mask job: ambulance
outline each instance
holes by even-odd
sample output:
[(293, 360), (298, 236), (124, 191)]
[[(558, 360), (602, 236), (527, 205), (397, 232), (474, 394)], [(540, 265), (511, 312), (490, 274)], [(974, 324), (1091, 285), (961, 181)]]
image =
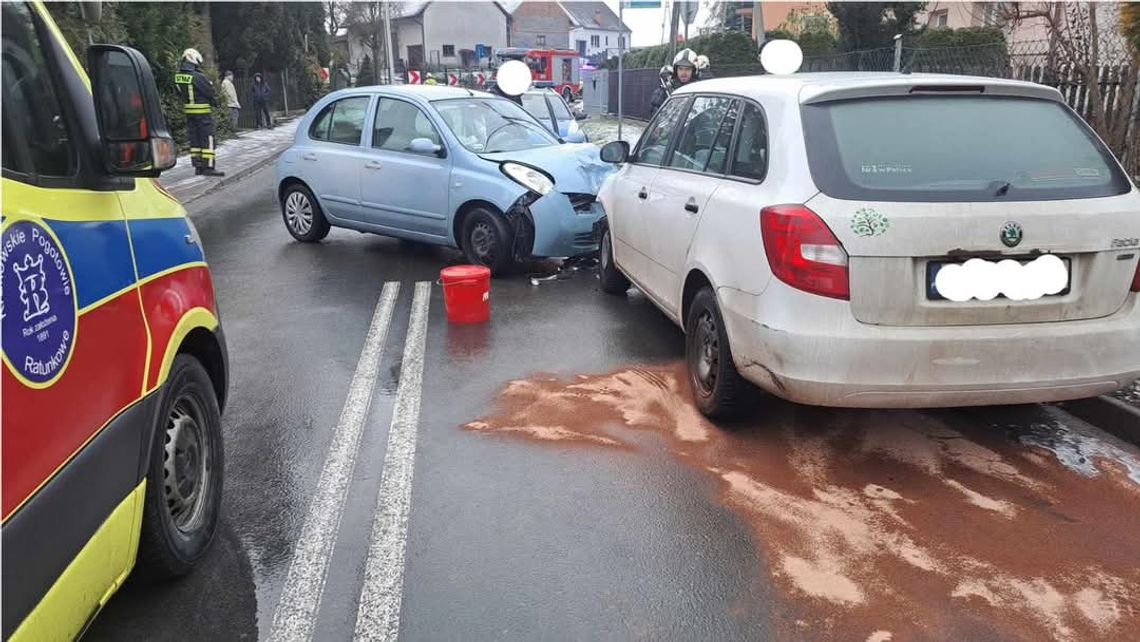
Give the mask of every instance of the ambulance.
[(87, 74), (41, 3), (3, 2), (2, 10), (2, 228), (2, 416), (2, 474), (2, 624), (4, 640), (64, 640), (78, 638), (132, 571), (148, 580), (184, 575), (208, 549), (218, 525), (223, 465), (221, 417), (227, 391), (228, 361), (211, 278), (198, 235), (181, 205), (154, 180), (175, 164), (177, 149), (166, 127), (151, 69), (142, 54), (125, 46), (93, 45), (87, 49)]

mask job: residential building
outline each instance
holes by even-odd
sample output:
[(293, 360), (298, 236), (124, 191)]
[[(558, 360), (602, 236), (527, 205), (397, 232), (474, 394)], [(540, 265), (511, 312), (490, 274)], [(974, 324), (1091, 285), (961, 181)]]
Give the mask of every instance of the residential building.
[(581, 57), (610, 57), (630, 49), (631, 31), (605, 2), (544, 2), (540, 0), (528, 0), (521, 3), (512, 14), (514, 46), (537, 48), (541, 47), (577, 50)]
[(499, 1), (466, 2), (429, 0), (417, 2), (400, 2), (392, 21), (395, 34), (395, 57), (402, 61), (397, 67), (415, 69), (474, 68), (486, 65), (491, 62), (494, 49), (511, 46), (512, 16)]

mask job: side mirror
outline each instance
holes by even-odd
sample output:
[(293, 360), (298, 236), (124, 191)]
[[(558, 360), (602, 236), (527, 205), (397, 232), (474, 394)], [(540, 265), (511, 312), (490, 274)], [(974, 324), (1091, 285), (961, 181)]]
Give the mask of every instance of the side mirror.
[(442, 146), (435, 143), (427, 138), (414, 138), (408, 145), (407, 150), (418, 154), (433, 155), (440, 156), (443, 150)]
[(630, 151), (630, 144), (626, 141), (613, 141), (601, 147), (600, 156), (602, 161), (610, 163), (619, 164), (626, 162), (628, 159)]
[(123, 46), (100, 44), (88, 47), (88, 65), (92, 75), (92, 89), (106, 171), (111, 175), (145, 177), (156, 177), (163, 171), (174, 167), (177, 159), (177, 146), (168, 130), (161, 108), (161, 103), (149, 64), (138, 50)]

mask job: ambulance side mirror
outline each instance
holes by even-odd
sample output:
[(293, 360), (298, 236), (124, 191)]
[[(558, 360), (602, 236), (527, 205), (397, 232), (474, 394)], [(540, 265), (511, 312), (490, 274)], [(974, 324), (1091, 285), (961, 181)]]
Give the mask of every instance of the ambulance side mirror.
[(141, 53), (132, 48), (115, 45), (99, 44), (88, 47), (88, 65), (92, 78), (92, 89), (100, 136), (100, 143), (107, 173), (120, 176), (156, 177), (163, 171), (173, 167), (177, 159), (177, 147), (169, 131), (161, 109), (161, 102), (149, 63)]

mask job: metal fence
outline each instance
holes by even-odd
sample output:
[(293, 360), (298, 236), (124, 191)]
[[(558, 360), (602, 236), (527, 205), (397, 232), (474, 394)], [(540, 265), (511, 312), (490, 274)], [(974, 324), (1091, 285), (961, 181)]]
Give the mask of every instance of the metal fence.
[[(296, 80), (290, 77), (287, 71), (278, 72), (262, 72), (263, 79), (269, 84), (271, 91), (269, 106), (271, 114), (278, 114), (305, 109)], [(253, 84), (253, 73), (239, 74), (235, 72), (234, 83), (241, 109), (238, 125), (238, 129), (250, 129), (256, 126), (254, 103), (251, 91)]]
[[(1008, 78), (1031, 81), (1057, 88), (1070, 106), (1092, 123), (1094, 106), (1091, 100), (1091, 83), (1083, 72), (1089, 63), (1090, 50), (1067, 51), (1056, 42), (1046, 40), (1025, 42), (930, 48), (903, 46), (899, 54), (898, 71), (920, 73), (941, 73)], [(1099, 88), (1102, 131), (1116, 131), (1123, 135), (1123, 144), (1108, 143), (1119, 151), (1125, 164), (1135, 176), (1140, 172), (1140, 95), (1140, 70), (1130, 65), (1130, 57), (1123, 40), (1117, 33), (1103, 35), (1098, 44), (1097, 64), (1091, 78)], [(843, 71), (895, 71), (895, 47), (805, 57), (801, 72)], [(634, 118), (649, 119), (651, 97), (659, 82), (657, 69), (625, 70), (623, 105), (624, 114)], [(764, 73), (759, 64), (716, 66), (713, 60), (712, 77), (731, 77), (760, 75)], [(614, 73), (609, 86), (609, 111), (616, 114), (618, 98), (617, 79)], [(1075, 61), (1073, 55), (1087, 57)]]

